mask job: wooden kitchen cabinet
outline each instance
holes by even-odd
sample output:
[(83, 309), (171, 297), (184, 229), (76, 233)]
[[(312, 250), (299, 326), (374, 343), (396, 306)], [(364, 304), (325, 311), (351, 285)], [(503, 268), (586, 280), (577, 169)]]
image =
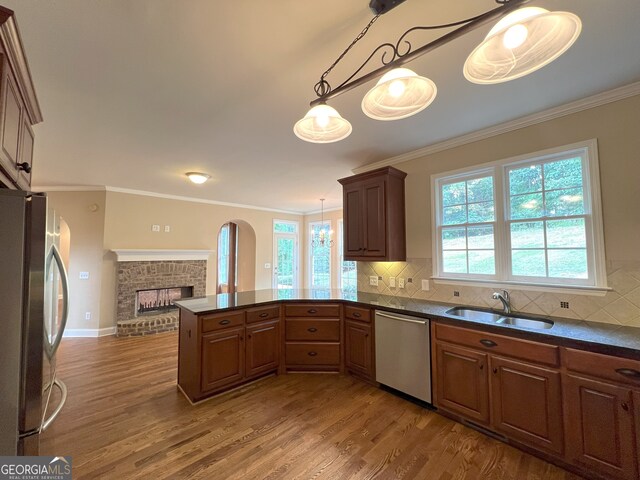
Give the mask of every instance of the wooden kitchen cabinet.
[(514, 360), (492, 356), (490, 360), (492, 374), (491, 378), (493, 425), (496, 430), (522, 442), (561, 454), (563, 450), (561, 377), (559, 371)]
[(345, 320), (345, 368), (351, 372), (370, 380), (374, 378), (373, 365), (373, 338), (371, 325), (365, 323), (349, 320)]
[(246, 327), (246, 376), (247, 378), (256, 376), (266, 372), (277, 370), (280, 362), (280, 337), (279, 320), (256, 324), (251, 324)]
[(338, 180), (343, 186), (343, 212), (344, 220), (343, 239), (344, 259), (359, 261), (406, 261), (406, 241), (404, 183), (405, 173), (390, 166)]
[(474, 350), (445, 343), (437, 342), (436, 347), (437, 380), (435, 394), (435, 402), (437, 406), (458, 414), (477, 422), (488, 425), (490, 417), (489, 398), (488, 355)]
[(34, 137), (32, 126), (42, 121), (42, 116), (36, 95), (24, 49), (18, 31), (14, 14), (11, 10), (0, 6), (0, 175), (6, 187), (29, 190), (31, 185), (31, 169), (33, 162), (33, 153)]
[(245, 343), (244, 339), (245, 327), (227, 328), (214, 333), (208, 333), (202, 336), (202, 365), (201, 388), (202, 392), (216, 390), (224, 386), (229, 386), (241, 382), (245, 375)]

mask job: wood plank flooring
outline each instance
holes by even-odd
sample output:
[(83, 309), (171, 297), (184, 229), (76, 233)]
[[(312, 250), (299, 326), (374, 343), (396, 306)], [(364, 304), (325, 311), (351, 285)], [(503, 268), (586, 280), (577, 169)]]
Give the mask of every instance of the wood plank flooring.
[(197, 405), (191, 405), (176, 388), (177, 334), (169, 333), (146, 337), (85, 339), (64, 339), (59, 355), (59, 375), (67, 384), (69, 392), (68, 402), (60, 416), (43, 436), (41, 448), (42, 455), (72, 455), (74, 479), (338, 479), (514, 479), (579, 479), (572, 474), (382, 390), (350, 377), (331, 374), (293, 374), (271, 377)]

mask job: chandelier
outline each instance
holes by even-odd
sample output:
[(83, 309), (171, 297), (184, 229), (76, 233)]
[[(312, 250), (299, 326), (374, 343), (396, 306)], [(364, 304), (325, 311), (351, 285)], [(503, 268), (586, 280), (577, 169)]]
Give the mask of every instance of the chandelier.
[(331, 248), (334, 244), (334, 241), (331, 237), (334, 231), (330, 230), (326, 231), (325, 228), (323, 212), (324, 208), (323, 208), (325, 199), (321, 197), (321, 221), (320, 225), (321, 225), (320, 231), (316, 234), (312, 226), (311, 231), (311, 246), (315, 248), (318, 247), (322, 248), (325, 247)]
[[(436, 99), (437, 87), (433, 81), (403, 66), (418, 57), (450, 42), (493, 21), (498, 20), (482, 42), (470, 54), (464, 63), (463, 72), (466, 79), (475, 84), (497, 84), (525, 76), (547, 65), (568, 50), (577, 39), (581, 31), (581, 20), (571, 12), (551, 11), (537, 7), (523, 7), (532, 0), (495, 0), (499, 7), (477, 16), (447, 24), (413, 27), (403, 33), (395, 43), (384, 43), (375, 48), (362, 65), (334, 89), (326, 78), (357, 42), (363, 38), (379, 17), (406, 0), (370, 0), (370, 6), (375, 15), (355, 39), (322, 75), (314, 87), (317, 98), (310, 103), (311, 108), (304, 117), (295, 124), (294, 133), (303, 140), (315, 143), (332, 143), (348, 137), (352, 130), (352, 125), (333, 108), (327, 105), (327, 101), (380, 76), (376, 85), (364, 96), (361, 106), (364, 113), (371, 118), (386, 121), (402, 119), (418, 113), (428, 107)], [(416, 31), (450, 29), (457, 28), (424, 45), (415, 48), (406, 37)], [(381, 66), (366, 74), (360, 73), (375, 56), (380, 56)]]

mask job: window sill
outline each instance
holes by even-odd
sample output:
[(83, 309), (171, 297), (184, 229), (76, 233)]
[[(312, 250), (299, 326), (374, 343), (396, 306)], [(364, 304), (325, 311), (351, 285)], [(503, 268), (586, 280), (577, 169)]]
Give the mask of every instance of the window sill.
[(578, 295), (599, 296), (604, 296), (608, 292), (613, 291), (613, 289), (608, 287), (580, 286), (571, 286), (554, 284), (534, 283), (528, 283), (508, 281), (480, 280), (475, 279), (471, 280), (457, 278), (437, 277), (431, 277), (435, 284), (454, 285), (458, 285), (472, 287), (485, 287), (507, 289), (537, 291), (550, 291), (554, 292)]

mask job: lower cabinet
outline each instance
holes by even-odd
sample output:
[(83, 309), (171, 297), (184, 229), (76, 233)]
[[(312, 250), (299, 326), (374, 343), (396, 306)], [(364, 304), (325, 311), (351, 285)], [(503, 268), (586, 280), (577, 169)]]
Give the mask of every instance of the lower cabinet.
[(490, 361), (492, 373), (491, 377), (493, 425), (495, 429), (509, 437), (531, 445), (560, 454), (563, 450), (563, 436), (561, 379), (560, 372), (514, 360), (492, 356)]
[(224, 386), (228, 386), (242, 381), (245, 375), (245, 354), (244, 341), (245, 327), (227, 329), (213, 333), (207, 333), (202, 336), (202, 357), (201, 388), (202, 392), (219, 389)]
[(345, 366), (349, 371), (372, 380), (373, 374), (373, 353), (372, 330), (371, 325), (355, 321), (345, 320)]
[(437, 406), (483, 424), (489, 424), (489, 399), (488, 358), (487, 354), (458, 346), (437, 342), (436, 347), (437, 370), (436, 379), (435, 402)]
[(569, 460), (608, 477), (633, 480), (638, 478), (638, 451), (634, 440), (635, 436), (637, 418), (634, 418), (634, 405), (640, 398), (638, 394), (634, 397), (634, 393), (630, 388), (569, 374), (564, 379), (567, 432), (567, 452)]
[(280, 361), (280, 338), (279, 319), (261, 324), (249, 325), (246, 328), (246, 377), (251, 377), (259, 375), (263, 373), (278, 369)]

